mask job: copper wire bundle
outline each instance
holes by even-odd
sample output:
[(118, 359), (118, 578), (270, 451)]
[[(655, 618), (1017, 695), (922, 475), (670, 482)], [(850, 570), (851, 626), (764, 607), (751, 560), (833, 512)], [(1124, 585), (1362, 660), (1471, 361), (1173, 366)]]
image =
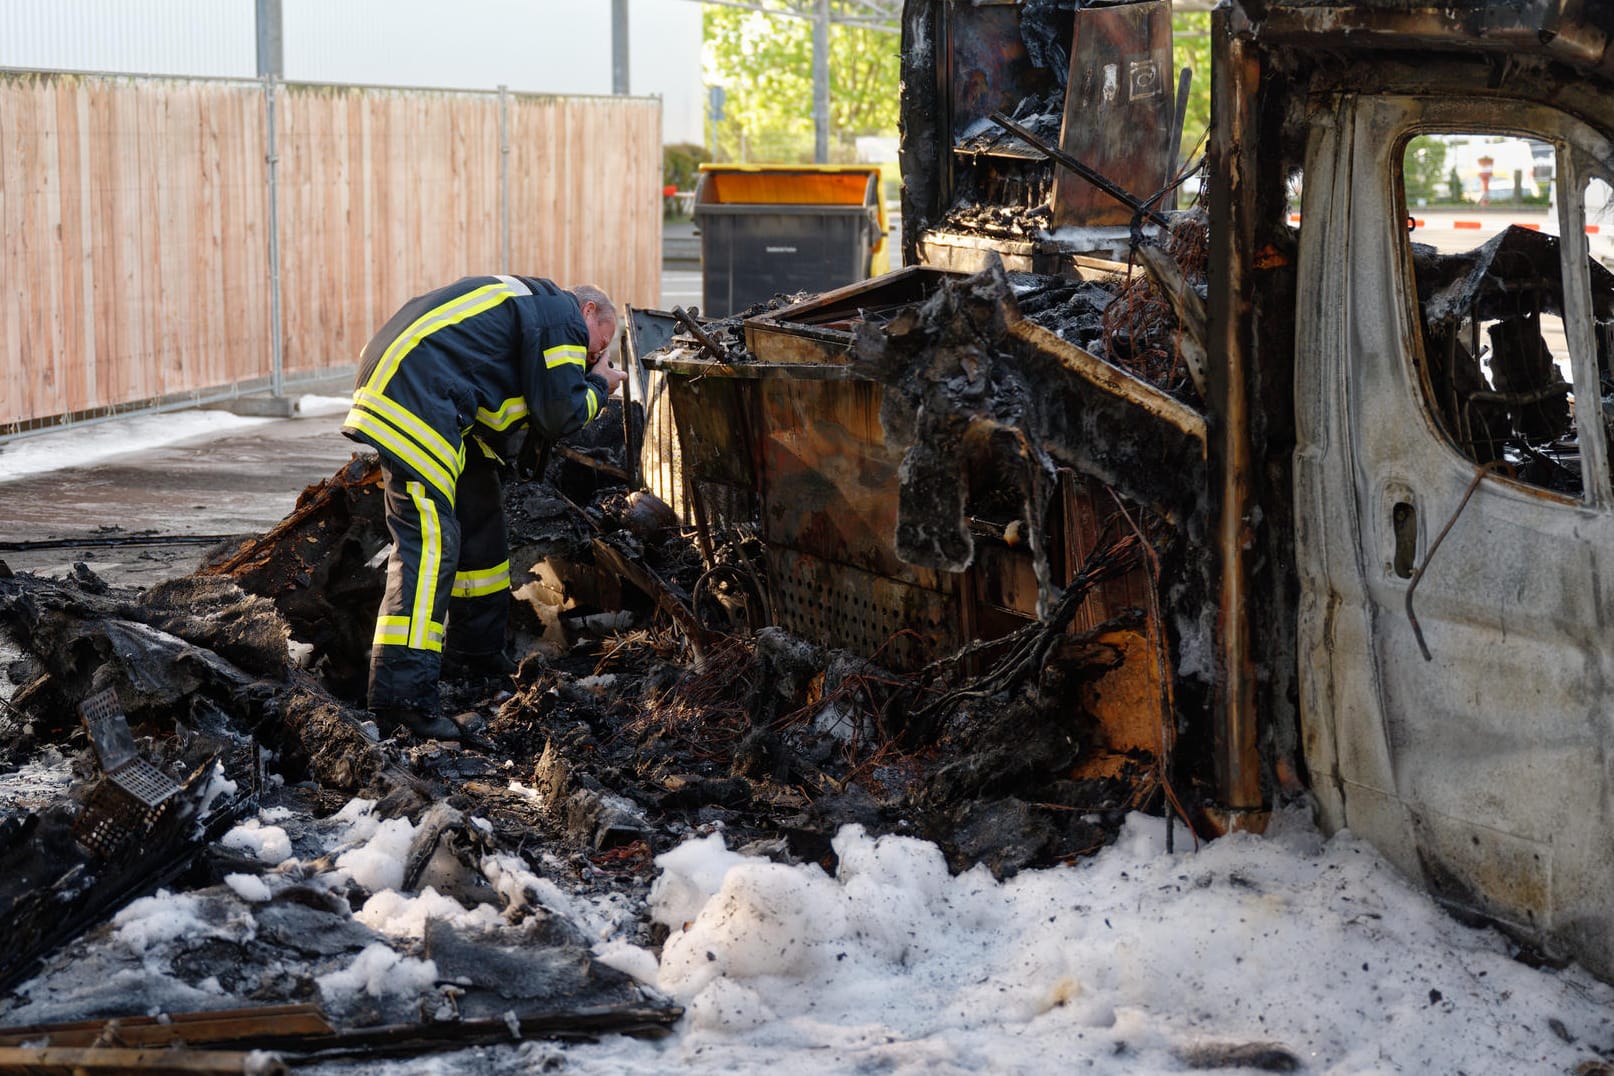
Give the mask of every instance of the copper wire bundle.
[[(1180, 342), (1180, 329), (1168, 298), (1148, 274), (1136, 271), (1102, 315), (1104, 349), (1110, 360), (1141, 379), (1168, 391), (1192, 390)], [(1182, 270), (1186, 282), (1191, 286), (1204, 283), (1208, 258), (1209, 236), (1208, 223), (1201, 213), (1179, 215), (1167, 233), (1165, 249)]]

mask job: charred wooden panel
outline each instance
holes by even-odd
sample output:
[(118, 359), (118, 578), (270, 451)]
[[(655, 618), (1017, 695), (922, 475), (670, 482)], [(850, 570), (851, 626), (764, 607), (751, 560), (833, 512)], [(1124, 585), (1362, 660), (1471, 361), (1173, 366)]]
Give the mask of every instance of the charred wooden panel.
[[(1170, 136), (1172, 129), (1172, 43), (1169, 4), (1163, 0), (1080, 10), (1075, 13), (1075, 32), (1059, 147), (1140, 198), (1148, 198), (1165, 185), (1171, 165)], [(1054, 225), (1126, 225), (1132, 212), (1066, 169), (1055, 173), (1053, 192)]]

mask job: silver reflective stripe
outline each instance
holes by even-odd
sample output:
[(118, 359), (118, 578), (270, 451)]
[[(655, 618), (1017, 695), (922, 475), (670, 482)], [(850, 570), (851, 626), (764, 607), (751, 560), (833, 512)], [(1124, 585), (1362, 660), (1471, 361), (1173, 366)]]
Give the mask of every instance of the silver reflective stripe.
[(517, 277), (504, 275), (496, 275), (496, 278), (513, 289), (518, 295), (529, 295), (533, 294), (529, 286)]

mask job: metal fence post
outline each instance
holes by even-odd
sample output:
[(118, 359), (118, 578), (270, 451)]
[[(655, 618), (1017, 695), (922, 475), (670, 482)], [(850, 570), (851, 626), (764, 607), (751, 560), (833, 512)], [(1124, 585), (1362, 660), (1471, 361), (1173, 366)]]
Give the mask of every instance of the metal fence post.
[(283, 395), (283, 341), (278, 214), (277, 88), (283, 73), (283, 14), (281, 0), (255, 0), (257, 74), (262, 81), (265, 98), (269, 281), (270, 289), (271, 352), (270, 393), (277, 398)]
[(278, 208), (278, 155), (276, 103), (277, 81), (272, 73), (263, 78), (266, 121), (266, 150), (268, 217), (268, 248), (270, 296), (271, 348), (270, 391), (275, 398), (282, 396), (284, 387), (282, 310)]
[(509, 165), (511, 149), (509, 138), (509, 93), (507, 85), (502, 84), (498, 86), (500, 119), (500, 194), (502, 273), (509, 274), (511, 270), (511, 251)]

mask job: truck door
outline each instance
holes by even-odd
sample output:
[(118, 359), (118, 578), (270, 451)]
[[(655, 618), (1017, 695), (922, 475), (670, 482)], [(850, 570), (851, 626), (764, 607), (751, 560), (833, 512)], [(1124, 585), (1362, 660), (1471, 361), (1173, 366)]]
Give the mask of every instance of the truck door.
[[(1593, 968), (1614, 969), (1614, 782), (1614, 660), (1610, 632), (1614, 537), (1604, 405), (1612, 277), (1589, 253), (1582, 192), (1614, 155), (1605, 137), (1555, 109), (1498, 100), (1339, 95), (1324, 102), (1307, 151), (1302, 208), (1296, 371), (1296, 548), (1301, 590), (1298, 647), (1305, 751), (1324, 824), (1366, 837), (1448, 903), (1505, 924), (1548, 947), (1571, 947)], [(1429, 168), (1436, 144), (1449, 160)], [(1500, 167), (1504, 155), (1530, 164)]]

